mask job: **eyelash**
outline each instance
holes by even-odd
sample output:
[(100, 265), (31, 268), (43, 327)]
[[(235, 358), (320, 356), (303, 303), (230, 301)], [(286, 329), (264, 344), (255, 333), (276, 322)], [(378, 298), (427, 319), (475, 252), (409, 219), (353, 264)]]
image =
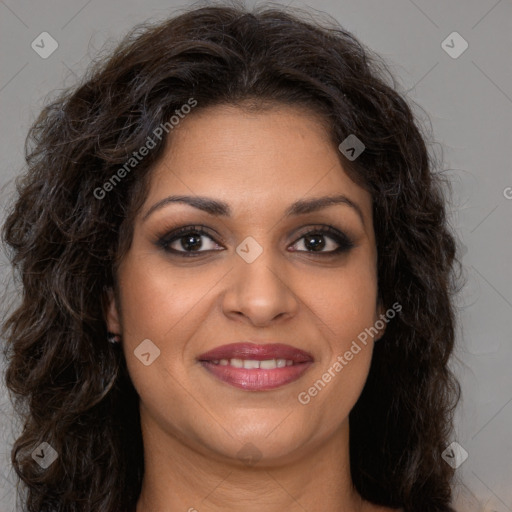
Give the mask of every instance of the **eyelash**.
[[(352, 249), (355, 245), (348, 236), (334, 228), (330, 226), (317, 226), (302, 235), (291, 245), (295, 245), (301, 239), (310, 235), (329, 235), (328, 237), (333, 239), (340, 247), (334, 250), (318, 252), (305, 250), (298, 250), (293, 252), (306, 253), (327, 257), (340, 255)], [(203, 253), (209, 252), (212, 250), (194, 251), (181, 251), (169, 248), (174, 241), (179, 240), (188, 234), (204, 235), (216, 242), (212, 235), (205, 230), (202, 226), (194, 226), (190, 225), (179, 228), (168, 233), (158, 238), (156, 244), (167, 252), (182, 257), (196, 257)]]

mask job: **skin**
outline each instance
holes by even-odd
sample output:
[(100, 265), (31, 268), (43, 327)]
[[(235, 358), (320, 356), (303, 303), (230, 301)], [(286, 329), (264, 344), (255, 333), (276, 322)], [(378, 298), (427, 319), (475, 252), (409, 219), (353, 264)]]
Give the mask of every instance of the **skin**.
[[(111, 332), (120, 333), (130, 375), (139, 396), (146, 471), (136, 512), (190, 511), (309, 512), (330, 510), (351, 512), (391, 510), (364, 502), (353, 488), (350, 476), (348, 415), (360, 395), (368, 374), (374, 344), (372, 338), (306, 406), (299, 402), (298, 395), (309, 388), (346, 352), (364, 329), (372, 326), (383, 312), (377, 301), (376, 247), (372, 219), (372, 202), (369, 193), (352, 181), (343, 170), (337, 149), (329, 140), (324, 127), (315, 116), (285, 105), (254, 114), (233, 106), (215, 106), (189, 115), (172, 131), (173, 138), (151, 176), (149, 194), (135, 220), (132, 245), (120, 265), (118, 276), (119, 302), (111, 295), (106, 321)], [(315, 362), (299, 380), (270, 391), (245, 391), (220, 381), (205, 370), (195, 358), (216, 346), (249, 339), (286, 343), (311, 352)], [(159, 236), (186, 225), (209, 227), (195, 258), (171, 254), (155, 243)], [(312, 251), (303, 235), (319, 224), (332, 226), (348, 235), (355, 247), (332, 258)], [(227, 202), (232, 210), (231, 217), (216, 217), (186, 204), (170, 203), (144, 217), (154, 204), (171, 195), (206, 196)], [(348, 204), (338, 204), (310, 213), (284, 218), (284, 210), (297, 199), (343, 194), (359, 207), (362, 217)], [(149, 339), (160, 349), (160, 355), (147, 367), (133, 353), (144, 339)], [(234, 250), (250, 235), (264, 250), (252, 263), (248, 263)], [(260, 459), (252, 463), (241, 460), (238, 452), (244, 447)], [(170, 244), (175, 250), (185, 252), (188, 248), (182, 234)], [(329, 235), (324, 235), (324, 254), (340, 245)]]

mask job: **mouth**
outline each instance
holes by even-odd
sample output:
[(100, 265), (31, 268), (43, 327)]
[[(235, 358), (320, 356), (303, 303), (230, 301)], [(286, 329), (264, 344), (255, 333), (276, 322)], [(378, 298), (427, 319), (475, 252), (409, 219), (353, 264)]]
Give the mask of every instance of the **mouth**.
[(204, 368), (218, 379), (235, 387), (250, 391), (261, 391), (274, 389), (299, 379), (313, 363), (313, 356), (307, 352), (289, 345), (277, 344), (234, 343), (216, 348), (201, 355), (197, 359)]

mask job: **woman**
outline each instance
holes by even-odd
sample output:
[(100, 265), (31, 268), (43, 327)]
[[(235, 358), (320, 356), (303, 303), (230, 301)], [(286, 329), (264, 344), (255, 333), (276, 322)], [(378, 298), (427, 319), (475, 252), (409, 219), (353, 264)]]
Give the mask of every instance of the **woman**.
[(442, 186), (409, 106), (386, 80), (387, 66), (343, 28), (290, 14), (287, 10), (262, 7), (250, 13), (237, 6), (196, 8), (162, 23), (133, 30), (107, 60), (97, 63), (80, 85), (45, 108), (30, 131), (26, 171), (3, 232), (22, 282), (23, 300), (5, 324), (8, 387), (16, 396), (20, 412), (27, 406), (25, 428), (13, 447), (12, 462), (26, 489), (25, 511), (305, 511), (450, 511), (452, 469), (440, 456), (450, 442), (452, 415), (461, 391), (447, 364), (454, 345), (453, 278), (455, 243), (446, 223)]

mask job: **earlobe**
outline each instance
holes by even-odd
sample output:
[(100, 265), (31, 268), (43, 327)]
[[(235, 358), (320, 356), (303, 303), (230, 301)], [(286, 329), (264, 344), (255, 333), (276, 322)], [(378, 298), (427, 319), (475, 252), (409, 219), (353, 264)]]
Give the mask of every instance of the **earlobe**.
[(108, 331), (112, 333), (121, 333), (121, 323), (120, 323), (118, 307), (114, 292), (113, 292), (112, 288), (108, 288), (105, 293), (106, 300), (105, 303), (105, 318)]
[(375, 327), (378, 331), (378, 333), (374, 339), (375, 342), (380, 340), (385, 334), (386, 328), (387, 323), (385, 319), (386, 317), (384, 307), (381, 301), (379, 300), (378, 306), (376, 312)]

